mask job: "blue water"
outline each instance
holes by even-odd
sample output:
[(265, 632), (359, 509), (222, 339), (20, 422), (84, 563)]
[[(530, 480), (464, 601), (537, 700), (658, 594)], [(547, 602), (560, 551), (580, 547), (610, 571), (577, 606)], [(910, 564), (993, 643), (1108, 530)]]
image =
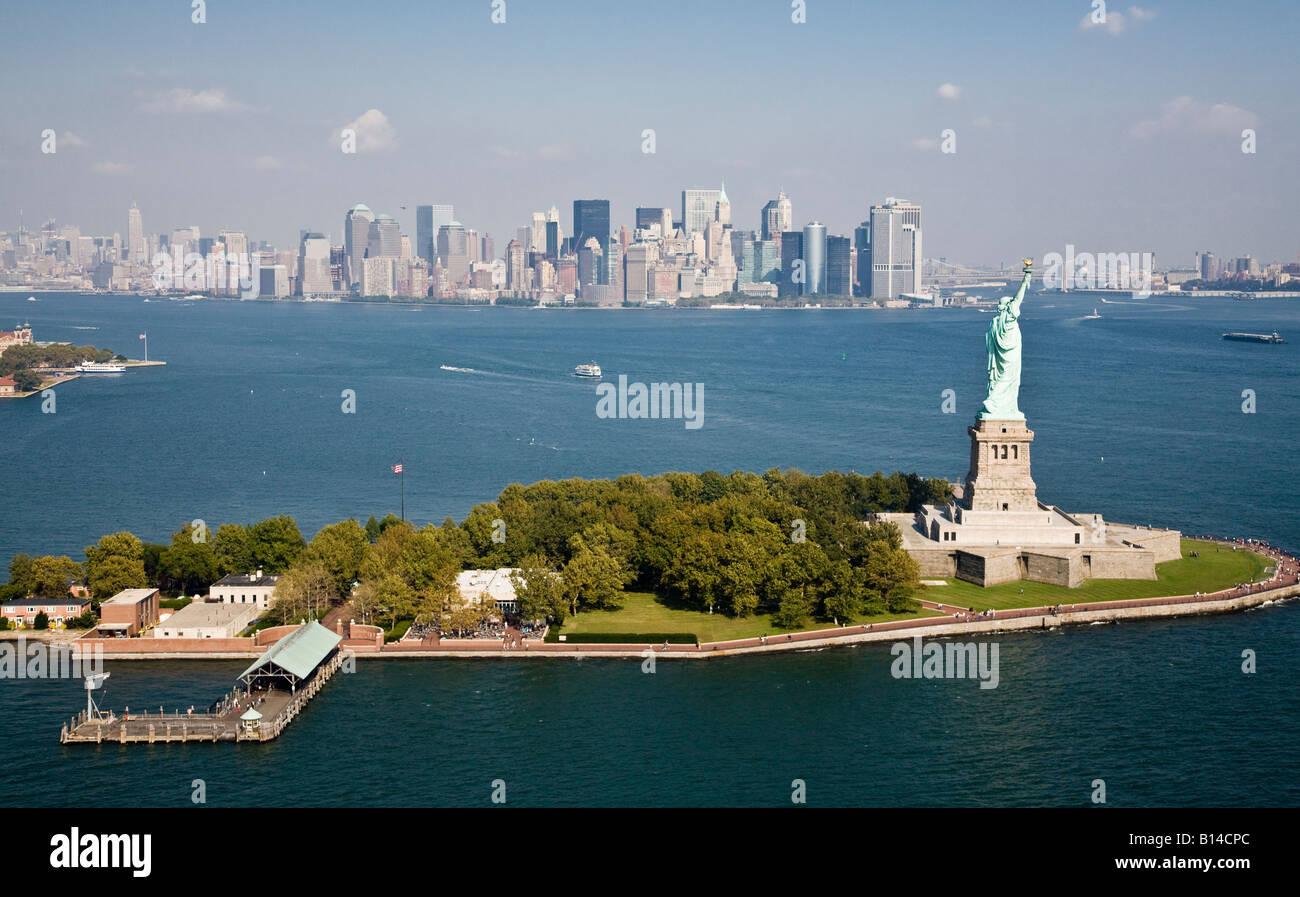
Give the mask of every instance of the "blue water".
[[(670, 470), (801, 468), (964, 475), (969, 446), (965, 431), (982, 397), (986, 316), (973, 311), (625, 312), (166, 302), (135, 298), (0, 294), (0, 325), (30, 318), (39, 339), (97, 344), (138, 356), (140, 331), (167, 366), (60, 385), (53, 415), (37, 399), (0, 401), (0, 462), (9, 473), (9, 499), (0, 505), (0, 562), (17, 552), (70, 553), (119, 528), (158, 542), (196, 516), (211, 525), (291, 512), (308, 536), (324, 523), (398, 510), (400, 494), (389, 465), (404, 460), (408, 519), (458, 518), (512, 481)], [(630, 660), (533, 664), (373, 661), (331, 684), (278, 742), (263, 746), (58, 747), (57, 728), (84, 700), (78, 682), (0, 681), (0, 731), (9, 761), (0, 773), (1, 804), (39, 780), (41, 804), (185, 804), (193, 777), (207, 779), (211, 804), (486, 804), (492, 779), (505, 779), (511, 804), (787, 804), (792, 778), (807, 780), (810, 804), (1085, 804), (1092, 778), (1105, 778), (1113, 805), (1294, 805), (1297, 801), (1297, 603), (1227, 617), (1092, 627), (1001, 638), (1002, 685), (984, 692), (970, 682), (910, 682), (891, 679), (883, 646), (658, 667), (651, 677)], [(1069, 509), (1127, 521), (1249, 536), (1300, 547), (1300, 511), (1292, 499), (1300, 421), (1300, 304), (1203, 299), (1121, 304), (1043, 294), (1026, 301), (1023, 408), (1035, 433), (1034, 474), (1040, 497)], [(595, 359), (611, 379), (704, 383), (704, 423), (597, 419), (593, 385), (568, 376), (574, 364)], [(109, 704), (205, 705), (228, 687), (239, 663), (113, 663)], [(1222, 342), (1221, 330), (1280, 330), (1294, 341), (1281, 346)], [(51, 758), (76, 763), (77, 775), (48, 776)], [(1238, 669), (1246, 647), (1261, 658), (1254, 677)], [(341, 413), (342, 389), (356, 390), (357, 414)], [(941, 413), (943, 390), (956, 390), (957, 414)], [(1243, 390), (1253, 390), (1258, 413), (1242, 414)], [(1099, 304), (1103, 319), (1080, 320)]]

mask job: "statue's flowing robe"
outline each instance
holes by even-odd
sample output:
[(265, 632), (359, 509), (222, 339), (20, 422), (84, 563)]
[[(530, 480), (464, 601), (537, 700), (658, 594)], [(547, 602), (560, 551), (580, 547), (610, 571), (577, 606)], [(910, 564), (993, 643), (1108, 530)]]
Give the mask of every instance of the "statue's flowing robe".
[(987, 395), (978, 417), (986, 419), (1024, 419), (1018, 407), (1018, 396), (1021, 373), (1021, 336), (1018, 324), (1020, 307), (1029, 282), (1029, 275), (1026, 273), (1015, 299), (1008, 297), (1002, 302), (990, 325), (986, 338), (988, 356), (987, 379)]

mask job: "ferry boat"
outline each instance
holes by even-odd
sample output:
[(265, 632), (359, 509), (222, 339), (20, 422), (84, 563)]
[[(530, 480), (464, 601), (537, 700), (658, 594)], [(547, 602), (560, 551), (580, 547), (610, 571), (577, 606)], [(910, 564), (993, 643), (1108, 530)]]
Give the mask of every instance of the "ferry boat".
[(85, 362), (73, 368), (76, 372), (89, 374), (93, 373), (112, 374), (123, 373), (125, 370), (125, 365), (107, 362)]
[(574, 370), (574, 376), (589, 379), (600, 379), (603, 375), (600, 366), (594, 362), (577, 365)]
[(1286, 342), (1276, 330), (1269, 334), (1241, 332), (1224, 332), (1221, 337), (1226, 340), (1258, 342), (1274, 344), (1280, 344)]

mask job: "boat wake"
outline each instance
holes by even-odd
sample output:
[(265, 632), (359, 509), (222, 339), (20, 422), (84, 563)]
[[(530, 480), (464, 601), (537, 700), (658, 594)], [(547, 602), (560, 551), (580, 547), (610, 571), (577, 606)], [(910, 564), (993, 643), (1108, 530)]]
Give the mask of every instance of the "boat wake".
[(443, 364), (445, 365), (439, 365), (441, 370), (453, 372), (475, 374), (486, 374), (486, 372), (470, 368), (457, 367)]

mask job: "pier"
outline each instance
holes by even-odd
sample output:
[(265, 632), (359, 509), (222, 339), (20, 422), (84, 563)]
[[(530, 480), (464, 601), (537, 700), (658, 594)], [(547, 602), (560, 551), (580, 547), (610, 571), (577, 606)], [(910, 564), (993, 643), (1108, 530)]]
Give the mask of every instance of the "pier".
[(90, 705), (62, 726), (60, 743), (163, 743), (268, 741), (278, 737), (343, 664), (346, 656), (337, 649), (342, 638), (314, 621), (301, 626), (275, 644), (238, 676), (240, 684), (205, 711), (141, 712), (94, 712)]

